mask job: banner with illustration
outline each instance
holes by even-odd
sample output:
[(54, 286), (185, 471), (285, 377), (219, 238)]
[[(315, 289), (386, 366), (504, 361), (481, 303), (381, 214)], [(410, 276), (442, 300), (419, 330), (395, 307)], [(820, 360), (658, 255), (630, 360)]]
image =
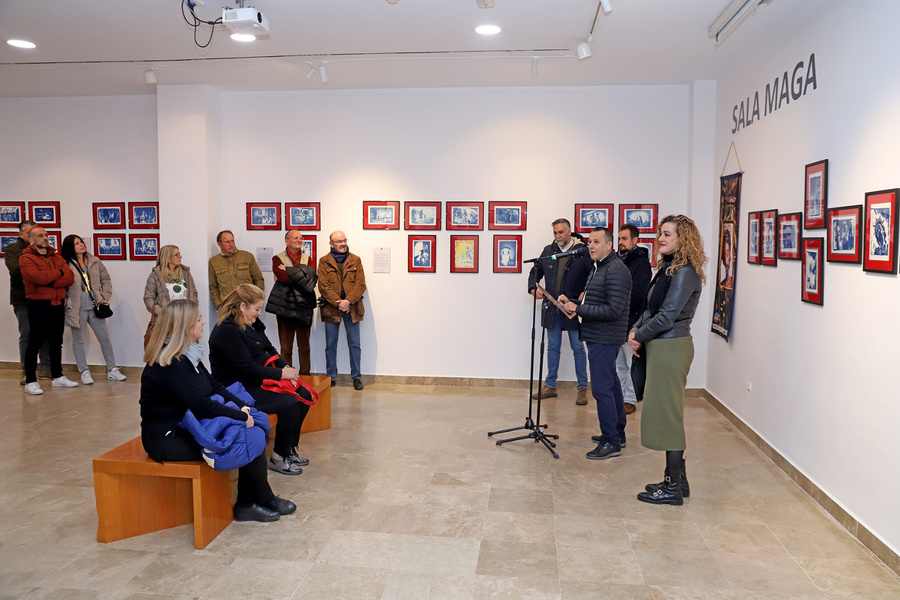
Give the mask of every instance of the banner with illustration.
[(733, 314), (733, 299), (736, 280), (736, 275), (741, 183), (742, 173), (720, 177), (720, 223), (718, 239), (718, 256), (716, 272), (716, 286), (711, 331), (728, 340)]

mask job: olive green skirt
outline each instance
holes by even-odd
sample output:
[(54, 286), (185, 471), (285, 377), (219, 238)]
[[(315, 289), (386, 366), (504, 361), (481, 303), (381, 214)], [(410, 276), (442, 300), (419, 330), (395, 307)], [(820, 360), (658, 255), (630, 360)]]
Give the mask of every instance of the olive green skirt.
[(678, 451), (686, 449), (686, 441), (683, 412), (684, 389), (694, 354), (692, 338), (688, 337), (655, 339), (648, 342), (643, 346), (647, 362), (647, 372), (643, 406), (641, 412), (641, 442), (644, 447), (656, 450)]

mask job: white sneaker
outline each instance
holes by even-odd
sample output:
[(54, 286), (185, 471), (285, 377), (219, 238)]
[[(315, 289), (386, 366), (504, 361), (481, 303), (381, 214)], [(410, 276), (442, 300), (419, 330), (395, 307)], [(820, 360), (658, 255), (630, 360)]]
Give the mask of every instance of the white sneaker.
[(114, 368), (108, 371), (108, 380), (123, 381), (127, 379), (126, 376), (119, 371), (118, 367), (114, 367)]
[(40, 395), (44, 393), (44, 392), (40, 386), (37, 382), (32, 382), (26, 384), (24, 388), (24, 393), (31, 395)]
[(94, 383), (94, 381), (89, 370), (86, 370), (81, 373), (81, 380), (82, 384), (86, 385), (90, 385)]
[(70, 380), (65, 376), (61, 376), (52, 380), (51, 387), (78, 387), (79, 384)]

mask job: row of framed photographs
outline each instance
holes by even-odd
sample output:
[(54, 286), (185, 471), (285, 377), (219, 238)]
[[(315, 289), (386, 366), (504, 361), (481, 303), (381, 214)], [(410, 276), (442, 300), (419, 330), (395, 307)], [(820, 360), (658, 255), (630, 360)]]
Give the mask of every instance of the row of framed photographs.
[[(126, 234), (116, 233), (94, 234), (93, 241), (93, 254), (103, 260), (125, 260), (129, 258), (133, 260), (156, 260), (158, 255), (159, 233), (151, 233), (129, 234), (126, 241)], [(6, 248), (9, 244), (14, 243), (19, 237), (18, 232), (14, 231), (0, 232), (0, 257), (4, 256)], [(50, 245), (58, 251), (61, 247), (62, 235), (61, 231), (47, 231)]]
[[(864, 204), (827, 209), (825, 219), (827, 234), (824, 246), (827, 262), (862, 264), (865, 271), (893, 274), (897, 272), (898, 211), (897, 200), (900, 188), (866, 193)], [(778, 214), (777, 210), (750, 212), (748, 220), (748, 247), (747, 261), (752, 264), (776, 266), (778, 260), (800, 260), (802, 256), (801, 249), (801, 213)]]
[[(615, 213), (615, 204), (576, 204), (573, 231), (577, 233), (589, 233), (594, 227), (605, 227), (615, 232), (613, 217)], [(630, 223), (637, 227), (639, 234), (655, 234), (659, 218), (658, 211), (658, 204), (620, 204), (618, 214), (619, 227)]]
[(28, 202), (26, 211), (26, 202), (12, 201), (0, 202), (0, 228), (17, 228), (23, 220), (31, 220), (45, 228), (61, 228), (60, 201), (38, 201)]
[(94, 202), (93, 206), (93, 227), (98, 230), (121, 229), (159, 229), (159, 202), (128, 202), (126, 211), (126, 202)]

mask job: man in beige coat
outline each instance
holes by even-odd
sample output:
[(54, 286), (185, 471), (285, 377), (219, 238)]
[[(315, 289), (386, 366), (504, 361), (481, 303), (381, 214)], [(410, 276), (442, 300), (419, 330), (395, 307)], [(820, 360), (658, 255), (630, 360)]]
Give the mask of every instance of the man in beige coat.
[(237, 249), (233, 233), (227, 229), (218, 233), (216, 240), (221, 252), (209, 260), (208, 276), (210, 297), (217, 311), (226, 296), (232, 292), (239, 285), (245, 283), (252, 284), (264, 290), (265, 284), (262, 273), (252, 253)]
[(332, 386), (336, 385), (337, 371), (336, 352), (339, 336), (341, 322), (344, 323), (349, 349), (351, 376), (355, 390), (362, 390), (360, 359), (361, 355), (359, 324), (364, 316), (363, 295), (366, 289), (365, 277), (361, 260), (358, 256), (350, 253), (346, 235), (341, 231), (335, 231), (329, 236), (330, 252), (321, 258), (318, 265), (318, 287), (322, 303), (320, 314), (325, 327), (326, 339), (326, 371), (331, 379)]

